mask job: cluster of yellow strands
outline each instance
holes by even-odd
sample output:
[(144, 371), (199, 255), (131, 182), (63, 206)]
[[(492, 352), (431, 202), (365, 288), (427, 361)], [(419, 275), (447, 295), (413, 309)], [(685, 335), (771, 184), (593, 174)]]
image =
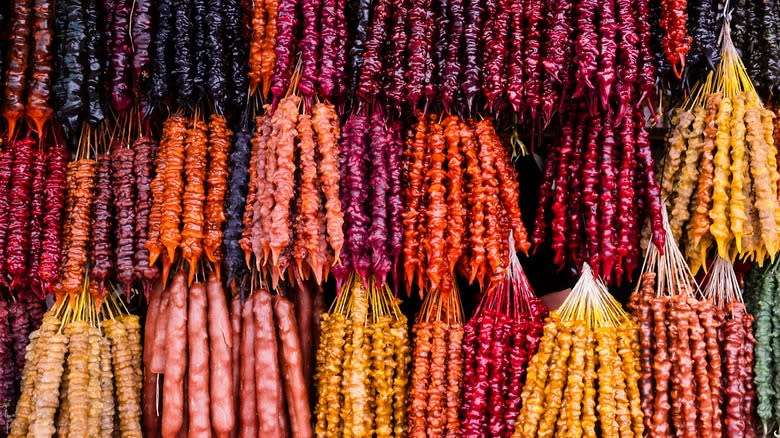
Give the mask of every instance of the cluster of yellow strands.
[(594, 277), (589, 265), (584, 265), (580, 279), (560, 308), (551, 314), (544, 328), (544, 333), (537, 354), (531, 359), (522, 396), (522, 409), (512, 437), (558, 436), (611, 437), (621, 436), (642, 437), (644, 428), (638, 384), (639, 373), (638, 362), (639, 343), (637, 328), (618, 302), (612, 297), (603, 283)]
[(365, 285), (358, 276), (354, 275), (345, 284), (329, 312), (322, 314), (321, 338), (317, 353), (317, 370), (315, 376), (317, 384), (318, 401), (315, 409), (316, 421), (316, 433), (317, 437), (365, 436), (374, 431), (378, 437), (404, 436), (406, 432), (406, 397), (409, 378), (408, 366), (411, 361), (407, 321), (398, 306), (398, 301), (386, 286), (381, 286), (372, 281)]
[(670, 227), (675, 240), (681, 243), (694, 275), (705, 264), (708, 250), (714, 247), (721, 258), (733, 260), (737, 258), (756, 260), (760, 263), (768, 256), (773, 258), (780, 247), (780, 204), (778, 200), (778, 184), (777, 151), (773, 138), (773, 111), (764, 108), (732, 42), (727, 20), (722, 35), (721, 62), (696, 88), (688, 100), (673, 112), (671, 130), (667, 140), (669, 147), (661, 175), (662, 195), (670, 212)]
[(86, 281), (81, 293), (62, 300), (45, 315), (41, 327), (31, 334), (22, 379), (22, 391), (9, 437), (46, 436), (83, 437), (87, 436), (110, 437), (119, 434), (126, 437), (142, 437), (141, 424), (141, 393), (142, 389), (141, 340), (139, 317), (129, 314), (117, 292), (107, 294), (101, 305), (97, 305)]

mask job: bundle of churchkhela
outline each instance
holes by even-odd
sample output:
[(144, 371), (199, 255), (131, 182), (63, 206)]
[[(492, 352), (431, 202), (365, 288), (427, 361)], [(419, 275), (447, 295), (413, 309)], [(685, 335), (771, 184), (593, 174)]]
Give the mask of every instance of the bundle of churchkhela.
[(343, 127), (340, 143), (341, 205), (344, 212), (344, 243), (340, 257), (341, 264), (334, 267), (334, 275), (340, 285), (354, 272), (361, 276), (365, 284), (372, 278), (380, 284), (386, 283), (388, 273), (392, 272), (396, 289), (399, 285), (399, 266), (403, 239), (401, 217), (403, 209), (402, 194), (402, 165), (403, 141), (401, 137), (402, 123), (392, 117), (380, 103), (358, 106), (348, 117)]
[(12, 290), (26, 290), (42, 298), (52, 291), (54, 284), (58, 281), (62, 247), (61, 225), (65, 200), (67, 150), (54, 136), (43, 133), (38, 136), (28, 133), (23, 137), (19, 131), (17, 139), (6, 142), (0, 141), (0, 283)]
[(142, 350), (140, 325), (138, 316), (128, 314), (116, 290), (102, 296), (100, 304), (94, 299), (96, 284), (85, 281), (81, 291), (75, 295), (66, 297), (47, 312), (40, 327), (30, 335), (30, 342), (26, 349), (20, 397), (8, 437), (19, 438), (29, 436), (51, 436), (55, 434), (66, 437), (107, 436), (114, 434), (131, 437), (141, 437)]
[(7, 138), (15, 140), (18, 127), (26, 120), (32, 129), (43, 136), (44, 128), (55, 112), (49, 102), (52, 92), (52, 52), (53, 30), (51, 24), (55, 15), (53, 2), (46, 0), (29, 1), (25, 0), (11, 2), (10, 20), (7, 24), (8, 34), (8, 48), (2, 85), (2, 114), (7, 124)]
[(780, 327), (780, 314), (777, 310), (780, 274), (780, 263), (777, 259), (772, 263), (762, 267), (754, 266), (753, 270), (745, 280), (745, 303), (750, 314), (754, 316), (754, 332), (755, 342), (753, 371), (756, 395), (756, 411), (758, 420), (762, 430), (766, 435), (777, 430), (780, 411), (780, 378), (776, 371), (780, 362), (780, 347), (775, 342), (776, 327)]
[[(351, 74), (352, 92), (357, 78), (356, 63), (360, 62), (362, 52), (366, 49), (364, 42), (357, 38), (350, 49), (351, 70), (347, 70), (347, 44), (351, 40), (348, 34), (348, 26), (352, 26), (350, 14), (343, 0), (300, 2), (293, 0), (275, 0), (257, 4), (252, 7), (251, 16), (252, 34), (249, 53), (249, 72), (250, 92), (254, 93), (259, 90), (268, 99), (268, 91), (272, 93), (274, 103), (279, 102), (286, 94), (290, 85), (294, 83), (306, 105), (310, 106), (314, 97), (319, 96), (332, 101), (347, 94), (347, 75)], [(366, 31), (364, 23), (355, 30), (359, 33)], [(368, 17), (360, 16), (361, 23)]]
[[(767, 385), (771, 385), (771, 375), (755, 373), (755, 379), (752, 371), (764, 368), (767, 362), (766, 332), (753, 331), (757, 321), (748, 311), (742, 297), (742, 291), (732, 264), (729, 260), (717, 257), (711, 266), (703, 285), (704, 297), (714, 303), (716, 310), (715, 320), (718, 325), (718, 336), (722, 367), (719, 393), (712, 393), (713, 412), (721, 416), (712, 418), (714, 422), (722, 421), (723, 427), (714, 427), (708, 430), (722, 430), (725, 436), (756, 436), (756, 424), (754, 420), (757, 406), (757, 387), (761, 384), (763, 395)], [(762, 404), (761, 415), (762, 422), (767, 425), (766, 404)], [(702, 405), (706, 391), (697, 391), (697, 402)], [(763, 350), (758, 348), (756, 336), (762, 336)], [(710, 382), (718, 375), (708, 370), (707, 374)], [(715, 349), (716, 344), (710, 339), (707, 347)], [(766, 323), (766, 314), (762, 314), (762, 322)], [(700, 434), (706, 434), (708, 429), (704, 428)], [(692, 327), (691, 340), (695, 332)], [(697, 376), (703, 383), (705, 378)], [(759, 351), (761, 365), (758, 364)]]
[(460, 433), (463, 426), (459, 414), (461, 406), (461, 390), (464, 380), (464, 355), (463, 348), (464, 334), (463, 319), (459, 293), (455, 286), (444, 289), (431, 291), (427, 294), (412, 330), (413, 336), (412, 364), (408, 406), (408, 432), (410, 436), (419, 436), (442, 437)]
[[(159, 271), (149, 264), (149, 254), (146, 248), (146, 231), (151, 209), (151, 168), (156, 145), (150, 137), (142, 136), (130, 141), (130, 135), (111, 138), (103, 131), (94, 131), (87, 127), (81, 137), (75, 161), (68, 162), (65, 177), (67, 192), (64, 201), (64, 225), (62, 229), (62, 265), (59, 273), (51, 278), (60, 278), (53, 291), (59, 301), (65, 295), (75, 296), (81, 289), (89, 266), (89, 275), (98, 295), (104, 295), (115, 281), (128, 298), (134, 290), (142, 290), (147, 293)], [(46, 202), (59, 202), (55, 197)]]
[(665, 214), (667, 238), (662, 254), (654, 247), (649, 248), (640, 280), (631, 298), (631, 307), (639, 327), (640, 341), (640, 387), (646, 430), (653, 436), (665, 436), (671, 433), (702, 435), (726, 433), (723, 411), (718, 400), (727, 398), (723, 386), (724, 357), (719, 342), (720, 314), (713, 297), (700, 291), (673, 237)]
[(310, 437), (314, 435), (311, 427), (312, 411), (312, 379), (316, 341), (319, 332), (318, 319), (322, 309), (322, 293), (301, 281), (293, 296), (273, 295), (265, 288), (249, 283), (246, 297), (234, 295), (231, 307), (233, 330), (234, 379), (236, 411), (236, 430), (240, 436), (254, 436), (259, 433), (279, 434), (292, 432), (293, 436)]
[(530, 246), (518, 203), (519, 185), (509, 149), (501, 143), (491, 119), (476, 120), (463, 120), (454, 115), (446, 116), (420, 114), (413, 137), (407, 139), (403, 179), (407, 183), (402, 193), (406, 208), (402, 214), (403, 238), (403, 272), (408, 291), (416, 283), (421, 293), (426, 290), (434, 290), (451, 283), (456, 271), (472, 282), (477, 281), (481, 287), (492, 281), (503, 279), (509, 255), (509, 236), (512, 232), (520, 250), (527, 253)]
[(661, 199), (655, 175), (649, 134), (643, 111), (628, 111), (623, 117), (610, 111), (602, 114), (590, 115), (585, 109), (571, 114), (564, 122), (559, 136), (549, 149), (545, 163), (533, 231), (530, 240), (536, 247), (548, 240), (554, 252), (554, 262), (561, 267), (571, 265), (579, 266), (584, 260), (591, 266), (596, 275), (619, 285), (624, 279), (633, 280), (634, 271), (640, 266), (640, 235), (645, 218), (649, 218), (648, 232), (652, 232), (652, 243), (661, 249), (665, 243), (661, 217)]
[(315, 377), (317, 392), (315, 434), (319, 437), (366, 436), (374, 432), (381, 437), (401, 437), (407, 435), (407, 390), (409, 386), (409, 364), (411, 360), (407, 320), (398, 307), (397, 301), (387, 287), (374, 282), (365, 284), (358, 275), (353, 275), (344, 285), (331, 309), (321, 316), (321, 336), (316, 356), (317, 366)]
[(465, 414), (462, 429), (468, 436), (509, 436), (514, 430), (521, 406), (521, 397), (526, 369), (539, 344), (548, 308), (535, 296), (514, 250), (514, 242), (510, 242), (510, 258), (504, 278), (500, 282), (490, 284), (475, 312), (464, 328), (463, 345), (465, 365), (462, 399), (462, 410)]
[(228, 165), (230, 172), (225, 202), (225, 212), (226, 220), (223, 235), (224, 265), (227, 283), (234, 286), (248, 271), (248, 265), (245, 260), (245, 254), (239, 242), (244, 231), (244, 214), (247, 210), (247, 202), (250, 186), (255, 190), (255, 184), (250, 184), (250, 173), (256, 174), (256, 168), (250, 165), (252, 129), (250, 120), (244, 120), (233, 138), (233, 142), (229, 156)]
[(667, 139), (669, 147), (661, 173), (661, 194), (667, 203), (672, 234), (685, 249), (685, 255), (695, 274), (705, 262), (709, 248), (714, 247), (720, 257), (733, 260), (738, 257), (763, 262), (765, 257), (774, 257), (780, 247), (780, 236), (775, 218), (780, 212), (777, 192), (780, 175), (778, 171), (773, 131), (774, 112), (764, 108), (731, 39), (730, 26), (727, 19), (722, 32), (723, 41), (720, 64), (695, 90), (689, 99), (672, 114), (672, 127)]
[(186, 261), (189, 271), (189, 284), (193, 279), (201, 262), (220, 267), (223, 255), (222, 247), (223, 233), (222, 228), (226, 220), (224, 201), (227, 192), (228, 178), (228, 154), (232, 141), (232, 134), (223, 115), (212, 114), (206, 122), (196, 110), (191, 121), (180, 114), (174, 114), (165, 121), (156, 162), (156, 174), (149, 184), (151, 195), (150, 209), (146, 221), (148, 225), (145, 247), (148, 252), (148, 266), (153, 267), (158, 260), (162, 260), (163, 281), (167, 280), (170, 269), (178, 260)]
[[(139, 79), (148, 99), (157, 107), (161, 109), (167, 106), (194, 109), (200, 100), (207, 99), (212, 102), (217, 114), (240, 113), (246, 104), (248, 85), (247, 75), (248, 43), (244, 36), (244, 20), (249, 19), (240, 0), (205, 1), (201, 0), (183, 4), (176, 0), (162, 0), (158, 2), (144, 1), (147, 22), (151, 14), (154, 31), (151, 37), (151, 48), (147, 43), (144, 47), (144, 57), (138, 57), (135, 28), (133, 44), (137, 54), (133, 62), (134, 71), (138, 71), (138, 64), (145, 66)], [(275, 14), (276, 1), (267, 8)], [(140, 21), (133, 16), (134, 27)], [(155, 5), (150, 14), (148, 5)], [(272, 27), (276, 26), (274, 21), (267, 24)], [(261, 2), (256, 8), (264, 8)], [(141, 6), (136, 4), (135, 11)], [(120, 4), (132, 4), (124, 1)]]
[(730, 16), (733, 41), (745, 64), (746, 68), (762, 97), (771, 99), (775, 97), (780, 83), (780, 39), (777, 35), (778, 24), (780, 23), (780, 10), (776, 1), (765, 3), (756, 4), (743, 0), (735, 0), (732, 4)]
[[(538, 208), (530, 241), (537, 247), (547, 241), (553, 247), (556, 266), (577, 268), (587, 261), (597, 276), (616, 284), (632, 279), (641, 262), (640, 235), (645, 219), (649, 217), (654, 244), (661, 249), (664, 236), (661, 215), (661, 203), (655, 173), (646, 113), (654, 111), (652, 100), (657, 79), (651, 34), (655, 31), (663, 33), (664, 53), (682, 73), (688, 48), (685, 32), (686, 3), (673, 1), (658, 4), (644, 0), (636, 1), (581, 2), (559, 1), (547, 8), (544, 1), (533, 0), (524, 8), (526, 31), (511, 34), (525, 37), (523, 58), (511, 57), (523, 66), (522, 74), (507, 78), (510, 102), (512, 97), (530, 112), (531, 118), (555, 129), (552, 141), (547, 145)], [(497, 69), (487, 77), (499, 78)], [(654, 20), (663, 13), (660, 23)]]
[[(206, 273), (201, 270), (193, 278), (194, 282), (188, 286), (187, 273), (181, 271), (175, 272), (167, 288), (158, 283), (153, 289), (145, 327), (144, 378), (143, 404), (145, 436), (175, 436), (179, 433), (202, 434), (212, 433), (221, 438), (229, 437), (236, 426), (233, 361), (233, 328), (223, 287), (214, 272)], [(156, 409), (159, 398), (161, 409)]]
[(608, 291), (605, 285), (594, 277), (587, 263), (582, 269), (582, 276), (559, 309), (551, 312), (545, 323), (538, 351), (530, 360), (521, 398), (522, 406), (511, 437), (564, 436), (571, 434), (585, 437), (608, 436), (644, 437), (643, 413), (640, 407), (639, 374), (639, 340), (636, 325)]
[(339, 151), (340, 123), (334, 105), (318, 102), (311, 106), (303, 104), (299, 96), (293, 94), (281, 99), (275, 111), (256, 117), (256, 131), (252, 137), (246, 204), (242, 221), (243, 228), (239, 245), (243, 249), (247, 263), (270, 275), (274, 286), (287, 276), (291, 279), (313, 277), (319, 285), (327, 278), (333, 263), (340, 263), (344, 241), (344, 215), (339, 195), (343, 178), (339, 172), (341, 158)]

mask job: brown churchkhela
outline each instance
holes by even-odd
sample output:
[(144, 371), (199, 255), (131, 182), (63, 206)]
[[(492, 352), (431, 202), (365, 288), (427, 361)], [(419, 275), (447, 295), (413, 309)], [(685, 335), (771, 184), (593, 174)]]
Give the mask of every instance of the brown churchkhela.
[[(293, 301), (279, 294), (273, 295), (264, 288), (251, 288), (243, 299), (238, 290), (231, 300), (230, 309), (221, 283), (212, 271), (204, 283), (202, 274), (197, 274), (194, 282), (188, 289), (185, 272), (177, 272), (168, 286), (163, 289), (160, 282), (153, 288), (150, 305), (152, 319), (147, 321), (147, 342), (152, 346), (146, 354), (147, 372), (145, 379), (151, 387), (144, 391), (144, 413), (153, 417), (144, 421), (147, 436), (206, 436), (211, 432), (218, 436), (253, 437), (264, 428), (274, 434), (301, 436), (312, 436), (310, 396), (304, 373), (302, 338), (312, 338), (312, 333), (301, 334)], [(162, 377), (161, 389), (162, 411), (160, 419), (156, 419), (157, 381)], [(150, 327), (159, 327), (164, 321), (166, 329), (150, 335)], [(179, 350), (185, 359), (174, 360), (172, 354)], [(184, 338), (174, 341), (171, 337), (182, 330)], [(302, 318), (311, 318), (311, 307)], [(308, 288), (297, 293), (313, 293)]]
[(155, 342), (158, 334), (155, 330), (158, 320), (167, 316), (161, 314), (163, 289), (161, 281), (157, 281), (151, 288), (144, 332), (144, 344), (145, 346), (143, 356), (144, 377), (143, 384), (143, 431), (145, 436), (155, 438), (159, 437), (160, 418), (157, 412), (157, 389), (158, 375), (150, 369), (153, 356)]
[(184, 426), (184, 416), (185, 408), (184, 385), (186, 374), (186, 362), (182, 359), (186, 357), (187, 341), (187, 295), (186, 278), (183, 272), (176, 273), (170, 286), (170, 295), (165, 342), (163, 393), (162, 428), (162, 438), (175, 438)]
[(253, 309), (255, 329), (254, 348), (256, 397), (257, 403), (256, 407), (258, 420), (258, 433), (264, 436), (281, 436), (282, 422), (287, 422), (283, 412), (283, 390), (280, 378), (280, 369), (278, 363), (278, 346), (273, 325), (273, 299), (270, 293), (265, 289), (259, 289), (253, 297)]
[(239, 437), (244, 438), (252, 438), (257, 436), (258, 422), (256, 404), (255, 369), (254, 338), (254, 316), (253, 309), (254, 299), (247, 299), (244, 303), (241, 310), (241, 316), (242, 324), (240, 374), (241, 372), (240, 393), (241, 403), (239, 407), (240, 425)]
[(211, 379), (209, 367), (210, 356), (209, 352), (208, 311), (208, 303), (206, 293), (206, 288), (203, 283), (196, 282), (189, 288), (188, 301), (187, 335), (188, 347), (187, 379), (188, 407), (188, 436), (199, 437), (210, 436), (212, 426), (209, 407), (211, 405), (209, 386)]
[(296, 322), (294, 306), (292, 302), (286, 298), (276, 295), (274, 303), (274, 312), (277, 324), (282, 363), (282, 372), (292, 435), (297, 437), (306, 438), (312, 437), (311, 414), (306, 384), (304, 377), (300, 338)]
[(233, 384), (232, 347), (233, 337), (231, 323), (225, 296), (221, 283), (217, 279), (213, 271), (209, 276), (206, 286), (208, 297), (208, 330), (211, 349), (211, 354), (209, 359), (212, 425), (218, 438), (227, 438), (235, 426), (235, 410), (233, 404)]
[(235, 426), (231, 435), (232, 438), (238, 437), (239, 431), (241, 429), (240, 420), (240, 410), (241, 396), (240, 392), (241, 370), (241, 348), (242, 326), (242, 318), (241, 314), (242, 306), (241, 295), (238, 293), (232, 297), (230, 311), (232, 334), (233, 334), (231, 351), (232, 361), (233, 392), (234, 404), (234, 408), (236, 416)]

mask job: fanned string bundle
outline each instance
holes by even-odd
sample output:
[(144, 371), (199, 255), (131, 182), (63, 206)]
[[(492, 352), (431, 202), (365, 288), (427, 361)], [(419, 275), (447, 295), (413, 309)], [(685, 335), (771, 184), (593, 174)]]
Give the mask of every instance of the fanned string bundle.
[(321, 316), (321, 337), (316, 356), (317, 366), (315, 377), (317, 390), (316, 419), (315, 434), (319, 437), (368, 436), (374, 431), (378, 437), (405, 436), (407, 427), (406, 412), (410, 354), (407, 320), (398, 307), (398, 301), (386, 286), (371, 282), (366, 285), (358, 275), (352, 275), (344, 285), (330, 310)]
[(538, 347), (548, 309), (535, 295), (521, 266), (514, 248), (514, 241), (510, 236), (510, 259), (503, 278), (489, 286), (474, 314), (464, 328), (464, 363), (463, 404), (462, 409), (465, 414), (462, 429), (469, 436), (508, 436), (512, 432), (520, 410), (524, 374), (530, 360)]
[(669, 147), (661, 175), (662, 196), (669, 207), (671, 231), (675, 239), (682, 244), (694, 275), (705, 264), (708, 249), (714, 246), (721, 257), (733, 260), (738, 257), (762, 262), (766, 256), (773, 257), (780, 248), (777, 220), (780, 216), (777, 190), (780, 174), (777, 170), (776, 149), (773, 137), (773, 111), (764, 108), (732, 42), (728, 17), (722, 31), (721, 59), (715, 71), (696, 87), (690, 98), (673, 113), (671, 130), (667, 140)]
[(408, 415), (409, 436), (420, 436), (437, 437), (452, 436), (462, 430), (459, 415), (461, 389), (464, 375), (464, 361), (463, 352), (464, 332), (462, 308), (457, 286), (453, 284), (444, 290), (436, 289), (427, 294), (412, 330), (414, 336), (412, 358), (411, 384), (409, 396)]
[(780, 345), (776, 343), (777, 337), (776, 333), (780, 332), (780, 286), (780, 260), (776, 259), (773, 263), (762, 267), (755, 266), (745, 282), (745, 302), (750, 314), (755, 317), (755, 347), (754, 352), (755, 358), (753, 370), (756, 393), (756, 412), (764, 433), (767, 437), (771, 432), (777, 433), (780, 423), (780, 358)]
[(538, 352), (531, 358), (522, 395), (522, 406), (512, 437), (561, 436), (575, 435), (588, 437), (605, 436), (642, 437), (644, 428), (638, 384), (639, 373), (638, 368), (639, 344), (636, 326), (600, 280), (596, 279), (589, 265), (584, 264), (580, 279), (562, 305), (547, 318)]
[(717, 314), (713, 301), (702, 295), (672, 235), (668, 218), (664, 212), (664, 221), (667, 237), (663, 255), (653, 245), (648, 249), (639, 283), (631, 297), (630, 308), (639, 327), (640, 353), (640, 386), (644, 424), (651, 437), (661, 437), (679, 434), (686, 436), (719, 436), (723, 433), (722, 410), (718, 401), (722, 393), (722, 357), (719, 347)]
[(702, 292), (705, 298), (712, 301), (714, 305), (717, 309), (724, 309), (730, 307), (734, 302), (738, 307), (739, 303), (743, 303), (743, 293), (732, 263), (728, 260), (720, 257), (715, 257), (709, 269), (707, 274), (702, 281)]
[[(754, 318), (747, 310), (742, 298), (742, 291), (732, 264), (729, 260), (717, 257), (703, 284), (703, 292), (706, 299), (714, 303), (716, 310), (716, 321), (719, 325), (717, 338), (721, 340), (720, 347), (722, 370), (722, 386), (720, 393), (711, 393), (713, 402), (720, 400), (720, 406), (715, 408), (715, 412), (722, 412), (723, 432), (726, 436), (755, 436), (755, 425), (753, 420), (757, 405), (757, 386), (766, 384), (772, 376), (765, 374), (753, 376), (754, 361), (759, 358), (756, 338), (753, 333)], [(760, 359), (763, 367), (767, 359), (766, 350), (761, 350)], [(761, 419), (766, 428), (765, 415)], [(756, 332), (756, 336), (766, 335)]]

